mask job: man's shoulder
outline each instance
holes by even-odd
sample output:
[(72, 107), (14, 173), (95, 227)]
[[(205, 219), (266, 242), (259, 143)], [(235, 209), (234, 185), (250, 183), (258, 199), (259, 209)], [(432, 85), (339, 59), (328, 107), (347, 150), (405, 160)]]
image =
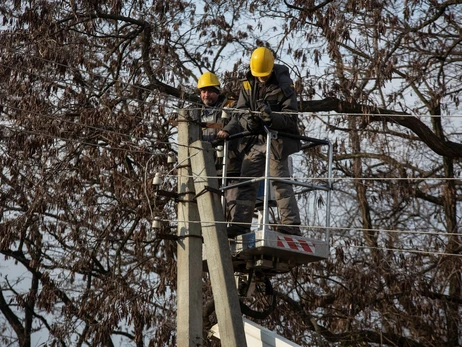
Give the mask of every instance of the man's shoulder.
[(295, 91), (294, 83), (291, 77), (290, 76), (289, 69), (286, 65), (275, 64), (273, 69), (276, 75), (276, 78), (278, 82), (279, 86), (283, 92), (287, 97), (291, 96)]
[(292, 78), (290, 77), (290, 73), (289, 68), (285, 65), (275, 64), (273, 70), (279, 83), (286, 83), (293, 84)]
[(255, 81), (255, 77), (252, 76), (250, 70), (246, 73), (246, 74), (245, 78), (240, 79), (241, 84), (243, 89), (247, 91), (251, 90), (252, 89), (252, 85)]
[(289, 69), (286, 65), (278, 64), (274, 64), (273, 70), (277, 73), (285, 73), (289, 74)]
[(247, 91), (252, 89), (250, 81), (246, 79), (247, 80), (243, 80), (242, 83), (242, 88)]

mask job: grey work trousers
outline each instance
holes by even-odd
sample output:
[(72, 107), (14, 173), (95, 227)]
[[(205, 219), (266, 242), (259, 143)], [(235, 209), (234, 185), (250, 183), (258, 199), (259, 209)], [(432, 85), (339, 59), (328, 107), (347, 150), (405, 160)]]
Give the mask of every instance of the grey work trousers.
[[(275, 197), (281, 221), (281, 224), (290, 225), (300, 225), (300, 215), (292, 184), (278, 181), (271, 181), (275, 193)], [(232, 222), (237, 225), (241, 223), (251, 223), (253, 217), (259, 182), (238, 186), (237, 191), (236, 204)], [(266, 142), (259, 139), (245, 155), (241, 169), (241, 177), (260, 177), (264, 175), (266, 158)], [(290, 175), (288, 157), (282, 160), (277, 158), (271, 152), (270, 161), (270, 176), (288, 179)], [(248, 225), (240, 225), (248, 227)]]
[[(226, 206), (225, 213), (225, 221), (229, 221), (233, 220), (236, 209), (237, 198), (237, 194), (238, 188), (236, 187), (234, 188), (228, 189), (224, 191), (225, 205)], [(232, 185), (238, 183), (240, 181), (232, 177), (227, 179), (227, 185)]]

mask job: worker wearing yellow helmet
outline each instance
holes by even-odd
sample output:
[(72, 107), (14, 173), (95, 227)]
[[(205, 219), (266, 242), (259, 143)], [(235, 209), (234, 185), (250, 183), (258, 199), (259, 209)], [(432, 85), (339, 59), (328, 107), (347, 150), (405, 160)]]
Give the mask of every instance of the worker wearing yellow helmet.
[(197, 87), (200, 91), (200, 96), (203, 103), (207, 106), (214, 106), (218, 101), (221, 92), (220, 83), (217, 76), (210, 72), (206, 72), (202, 74), (198, 80)]
[[(262, 177), (264, 173), (266, 156), (266, 135), (265, 128), (279, 132), (300, 135), (298, 127), (297, 101), (293, 82), (290, 76), (288, 67), (284, 65), (274, 64), (274, 54), (266, 47), (259, 47), (252, 52), (249, 65), (250, 69), (242, 85), (236, 108), (247, 111), (236, 115), (216, 136), (223, 139), (245, 130), (253, 131), (254, 135), (245, 138), (243, 145), (246, 149), (241, 169), (241, 177)], [(270, 176), (275, 177), (285, 177), (285, 180), (272, 180), (281, 225), (276, 229), (280, 232), (295, 235), (301, 235), (299, 209), (294, 195), (293, 186), (286, 180), (290, 176), (289, 163), (289, 155), (300, 150), (301, 144), (299, 140), (291, 137), (277, 136), (271, 144)], [(228, 229), (228, 236), (236, 236), (250, 231), (250, 225), (253, 217), (258, 188), (258, 183), (238, 186), (236, 209), (232, 222)]]
[[(229, 122), (229, 117), (223, 118), (223, 109), (227, 107), (232, 107), (236, 100), (229, 100), (225, 95), (221, 93), (221, 86), (218, 77), (213, 73), (209, 72), (205, 72), (198, 79), (197, 85), (203, 105), (190, 107), (190, 115), (191, 119), (200, 121), (202, 125), (202, 141), (213, 142), (216, 138), (217, 134), (221, 128)], [(235, 140), (228, 143), (227, 184), (233, 184), (238, 182), (233, 179), (240, 175), (240, 171), (242, 155), (239, 149), (239, 140)], [(234, 206), (236, 202), (236, 188), (232, 188), (224, 191), (226, 203), (226, 210), (227, 214), (226, 219), (230, 220), (235, 210)], [(220, 177), (223, 165), (222, 158), (216, 157), (215, 162), (217, 173)]]
[(216, 139), (216, 135), (218, 131), (218, 126), (212, 126), (212, 124), (219, 124), (223, 125), (224, 119), (222, 119), (222, 111), (223, 107), (227, 106), (229, 102), (225, 95), (221, 94), (221, 86), (218, 78), (214, 73), (206, 72), (199, 77), (197, 84), (197, 88), (200, 94), (200, 98), (203, 104), (197, 107), (190, 107), (191, 118), (199, 121), (204, 125), (203, 129), (202, 140), (210, 142), (214, 141)]
[(255, 77), (264, 79), (268, 77), (272, 73), (274, 65), (274, 57), (272, 52), (267, 48), (263, 47), (259, 47), (253, 51), (250, 61), (250, 70), (251, 74)]

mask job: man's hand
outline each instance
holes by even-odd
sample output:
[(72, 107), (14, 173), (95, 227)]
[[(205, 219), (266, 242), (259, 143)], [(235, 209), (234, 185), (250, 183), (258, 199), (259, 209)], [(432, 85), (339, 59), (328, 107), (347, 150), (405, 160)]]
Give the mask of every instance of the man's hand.
[(217, 136), (215, 136), (219, 139), (225, 139), (229, 137), (230, 136), (228, 132), (221, 130), (217, 133)]
[(272, 111), (269, 105), (265, 104), (263, 100), (258, 100), (257, 103), (258, 111), (260, 112), (259, 117), (262, 121), (264, 125), (268, 126), (271, 125), (272, 121)]
[(251, 131), (261, 128), (262, 124), (262, 122), (259, 116), (257, 116), (251, 115), (253, 116), (249, 116), (247, 120), (247, 129)]

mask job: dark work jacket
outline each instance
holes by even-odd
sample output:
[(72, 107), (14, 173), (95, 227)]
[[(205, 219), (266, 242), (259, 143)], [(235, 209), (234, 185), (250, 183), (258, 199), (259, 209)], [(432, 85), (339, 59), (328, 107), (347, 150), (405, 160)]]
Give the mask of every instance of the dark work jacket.
[[(222, 118), (222, 112), (224, 107), (234, 107), (235, 101), (228, 100), (224, 95), (220, 94), (216, 104), (213, 106), (207, 106), (203, 105), (198, 107), (189, 107), (189, 115), (191, 120), (197, 121), (203, 123), (201, 141), (213, 142), (216, 138), (217, 134), (221, 129), (217, 128), (207, 127), (205, 123), (221, 124), (226, 125), (230, 120), (230, 118)], [(229, 141), (228, 148), (228, 158), (229, 158), (227, 170), (228, 171), (227, 176), (238, 176), (240, 173), (241, 164), (243, 155), (239, 150), (239, 140)], [(222, 163), (222, 158), (215, 157), (215, 164), (218, 175), (221, 175), (223, 162)]]
[[(265, 85), (264, 96), (260, 95), (260, 83), (257, 78), (253, 76), (248, 72), (246, 78), (243, 82), (236, 108), (244, 110), (258, 111), (257, 100), (262, 99), (272, 109), (272, 122), (268, 129), (298, 135), (300, 135), (298, 125), (298, 111), (297, 100), (292, 79), (290, 77), (289, 70), (286, 66), (275, 64), (273, 70), (273, 74), (270, 79)], [(300, 140), (281, 136), (276, 139), (272, 140), (271, 148), (276, 157), (284, 159), (301, 149), (301, 145)], [(231, 120), (223, 129), (231, 135), (247, 130), (250, 130), (248, 124), (249, 112), (238, 113), (233, 116)], [(251, 137), (246, 137), (242, 146), (251, 146), (255, 139)]]

